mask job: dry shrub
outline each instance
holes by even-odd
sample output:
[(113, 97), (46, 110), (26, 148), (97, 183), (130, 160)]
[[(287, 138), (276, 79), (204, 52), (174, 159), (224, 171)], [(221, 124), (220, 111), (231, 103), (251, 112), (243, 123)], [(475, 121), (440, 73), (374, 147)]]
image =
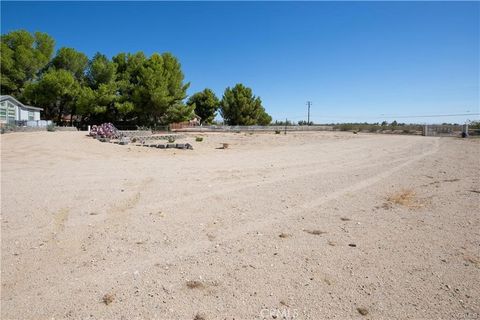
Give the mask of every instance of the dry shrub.
[[(420, 204), (416, 195), (415, 191), (414, 191), (410, 189), (404, 189), (391, 195), (387, 198), (387, 200), (390, 204), (399, 205), (411, 208), (416, 208), (421, 207), (421, 204)], [(388, 204), (383, 206), (385, 207), (383, 208), (389, 208)]]
[(186, 286), (191, 289), (199, 289), (204, 287), (203, 283), (199, 281), (194, 280), (190, 280), (186, 282)]
[(284, 233), (279, 234), (279, 237), (282, 238), (286, 238), (290, 237), (290, 234)]

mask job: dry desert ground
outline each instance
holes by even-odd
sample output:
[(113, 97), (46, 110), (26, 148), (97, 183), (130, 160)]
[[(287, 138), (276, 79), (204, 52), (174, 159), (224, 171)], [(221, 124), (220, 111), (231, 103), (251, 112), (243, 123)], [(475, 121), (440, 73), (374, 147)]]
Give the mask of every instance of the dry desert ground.
[[(202, 134), (204, 142), (196, 142), (193, 134), (182, 140), (194, 145), (194, 150), (166, 150), (102, 143), (87, 137), (81, 132), (6, 133), (1, 138), (1, 319), (428, 319), (480, 319), (480, 141), (475, 139), (341, 133), (336, 132), (273, 134)], [(229, 143), (229, 149), (217, 149), (222, 142)]]

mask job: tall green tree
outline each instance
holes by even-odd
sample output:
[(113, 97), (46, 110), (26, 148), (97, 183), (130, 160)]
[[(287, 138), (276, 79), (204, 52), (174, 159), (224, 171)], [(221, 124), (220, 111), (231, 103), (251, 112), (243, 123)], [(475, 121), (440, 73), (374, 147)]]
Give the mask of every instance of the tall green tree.
[[(95, 119), (99, 121), (104, 121), (115, 122), (120, 117), (124, 116), (133, 109), (133, 104), (127, 100), (128, 98), (123, 91), (122, 85), (129, 85), (129, 79), (123, 82), (117, 77), (117, 64), (103, 54), (97, 53), (88, 64), (87, 71), (87, 82), (93, 92), (86, 90), (82, 93), (80, 104), (81, 104), (81, 109), (85, 118)], [(87, 107), (85, 104), (93, 95), (93, 100)]]
[(258, 114), (257, 120), (257, 124), (265, 126), (271, 124), (272, 120), (272, 117), (267, 113), (263, 107), (262, 107)]
[(39, 71), (47, 65), (53, 53), (55, 42), (49, 35), (39, 32), (32, 34), (25, 30), (18, 30), (5, 34), (1, 36), (1, 75), (0, 90), (2, 94), (11, 94), (20, 97), (27, 83), (35, 79), (38, 75)]
[(82, 123), (87, 118), (89, 118), (96, 114), (102, 113), (104, 111), (97, 108), (96, 101), (96, 94), (94, 90), (87, 86), (82, 86), (79, 91), (77, 96), (76, 105), (78, 114), (82, 116)]
[(51, 64), (55, 69), (62, 69), (70, 71), (79, 82), (83, 82), (84, 81), (86, 69), (89, 62), (88, 57), (83, 53), (76, 50), (72, 48), (62, 47), (57, 52), (56, 56), (52, 59)]
[(113, 57), (112, 61), (116, 64), (116, 82), (118, 98), (115, 103), (115, 107), (122, 119), (126, 121), (129, 116), (137, 118), (142, 109), (141, 105), (135, 105), (134, 102), (133, 93), (138, 86), (141, 72), (143, 69), (147, 59), (143, 52), (138, 52), (134, 54), (121, 53)]
[(75, 101), (79, 93), (80, 86), (71, 72), (63, 69), (51, 69), (46, 71), (38, 81), (31, 83), (29, 83), (25, 89), (25, 97), (35, 105), (43, 107), (46, 119), (55, 119), (60, 122), (62, 115), (68, 114), (72, 114), (75, 107)]
[(72, 48), (63, 47), (58, 50), (56, 55), (50, 63), (50, 67), (59, 70), (64, 70), (70, 72), (74, 76), (76, 83), (76, 91), (74, 97), (67, 105), (70, 116), (70, 125), (73, 125), (73, 121), (74, 117), (78, 112), (78, 103), (76, 99), (82, 91), (85, 86), (86, 78), (86, 69), (88, 65), (89, 61), (87, 56), (83, 53), (76, 50)]
[(127, 53), (121, 53), (113, 57), (112, 61), (116, 64), (116, 73), (117, 81), (123, 81), (134, 86), (138, 84), (141, 71), (147, 60), (147, 58), (143, 52), (138, 52), (133, 54)]
[(89, 63), (87, 71), (87, 79), (89, 84), (91, 88), (95, 89), (99, 88), (101, 84), (108, 84), (115, 81), (116, 73), (116, 67), (115, 63), (111, 61), (103, 54), (98, 53), (97, 52)]
[(154, 53), (139, 69), (138, 82), (133, 91), (132, 96), (139, 118), (143, 123), (148, 125), (162, 123), (166, 123), (186, 120), (192, 116), (193, 111), (193, 107), (188, 107), (184, 105), (183, 101), (186, 97), (186, 91), (190, 83), (184, 84), (184, 76), (180, 64), (176, 58), (170, 53), (158, 54)]
[(231, 125), (269, 125), (272, 119), (271, 116), (267, 114), (262, 104), (260, 97), (254, 96), (251, 89), (241, 84), (237, 84), (234, 88), (227, 87), (220, 104), (220, 112), (226, 124)]
[(216, 113), (220, 106), (220, 102), (219, 100), (211, 89), (206, 88), (202, 91), (194, 94), (189, 98), (187, 102), (187, 106), (194, 106), (194, 110), (195, 114), (201, 117), (202, 123), (209, 124), (215, 119)]

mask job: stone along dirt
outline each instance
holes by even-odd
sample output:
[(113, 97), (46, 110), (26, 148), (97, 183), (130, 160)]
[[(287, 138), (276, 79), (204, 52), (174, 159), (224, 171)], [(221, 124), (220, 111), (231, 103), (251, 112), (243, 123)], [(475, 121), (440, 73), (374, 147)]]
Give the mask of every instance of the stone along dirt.
[[(195, 142), (195, 135), (183, 140), (194, 145), (195, 150), (166, 150), (102, 143), (86, 137), (83, 132), (9, 133), (1, 137), (1, 241), (1, 319), (282, 319), (364, 318), (375, 319), (429, 319), (478, 318), (480, 313), (480, 141), (449, 138), (338, 133), (259, 134), (203, 134), (204, 142)], [(229, 149), (216, 149), (227, 142)]]

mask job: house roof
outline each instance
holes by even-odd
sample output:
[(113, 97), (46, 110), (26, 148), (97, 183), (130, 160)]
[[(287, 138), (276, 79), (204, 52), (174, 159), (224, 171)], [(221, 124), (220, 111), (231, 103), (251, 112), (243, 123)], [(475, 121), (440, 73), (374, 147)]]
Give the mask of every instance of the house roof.
[(7, 101), (7, 100), (10, 101), (18, 106), (19, 106), (26, 109), (34, 110), (43, 111), (43, 108), (34, 107), (34, 106), (25, 105), (12, 96), (8, 95), (1, 95), (0, 98), (0, 102)]

